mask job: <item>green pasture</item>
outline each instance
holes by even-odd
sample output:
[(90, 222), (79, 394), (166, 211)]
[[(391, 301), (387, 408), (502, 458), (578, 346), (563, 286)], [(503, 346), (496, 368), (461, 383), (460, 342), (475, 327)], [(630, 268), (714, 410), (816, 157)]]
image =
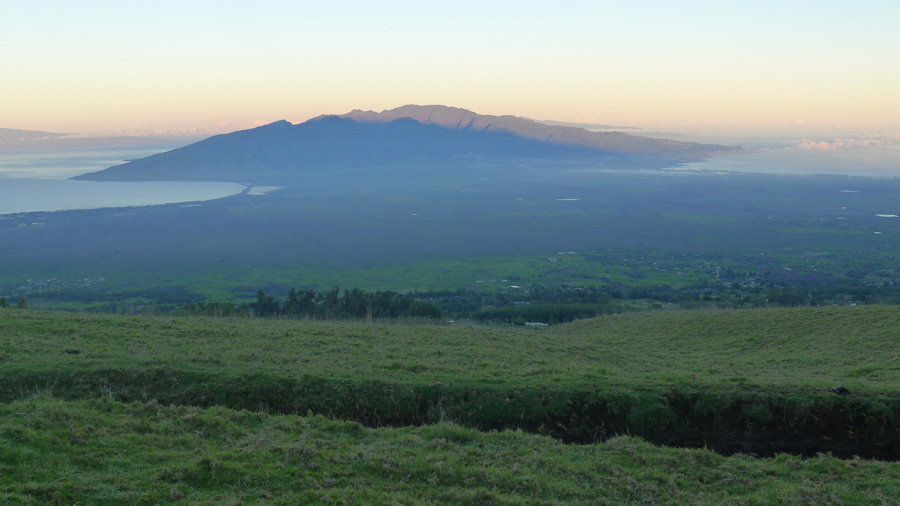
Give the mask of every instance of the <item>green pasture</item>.
[(186, 317), (180, 318), (57, 313), (0, 309), (0, 371), (8, 374), (58, 373), (105, 369), (148, 369), (161, 368), (237, 376), (251, 374), (290, 378), (306, 375), (326, 378), (375, 380), (402, 383), (443, 383), (481, 385), (654, 389), (680, 387), (729, 388), (742, 385), (784, 391), (820, 391), (838, 385), (862, 392), (892, 393), (900, 380), (900, 309), (894, 306), (624, 313), (537, 330), (475, 326), (401, 325), (376, 323)]
[[(370, 426), (424, 424), (448, 420), (483, 429), (519, 428), (572, 441), (586, 442), (625, 433), (639, 435), (658, 443), (692, 446), (710, 446), (727, 453), (761, 445), (760, 453), (789, 450), (805, 454), (825, 447), (847, 456), (858, 454), (888, 456), (898, 442), (900, 354), (896, 346), (900, 312), (892, 306), (735, 311), (651, 312), (615, 315), (542, 329), (251, 319), (139, 317), (53, 313), (7, 309), (0, 312), (0, 401), (9, 402), (39, 393), (74, 399), (108, 396), (121, 401), (156, 400), (167, 403), (320, 414), (358, 421)], [(832, 387), (847, 389), (837, 395)]]
[(724, 457), (705, 450), (661, 448), (628, 436), (590, 445), (565, 445), (550, 438), (509, 431), (484, 433), (450, 423), (414, 427), (370, 429), (353, 422), (332, 421), (320, 416), (279, 415), (226, 409), (164, 405), (154, 401), (125, 404), (103, 398), (87, 401), (62, 401), (45, 395), (0, 405), (0, 504), (154, 505), (158, 504), (389, 505), (589, 505), (653, 504), (668, 505), (892, 505), (900, 498), (900, 464), (861, 460), (841, 460), (824, 454), (807, 460), (785, 454), (767, 460), (743, 456)]

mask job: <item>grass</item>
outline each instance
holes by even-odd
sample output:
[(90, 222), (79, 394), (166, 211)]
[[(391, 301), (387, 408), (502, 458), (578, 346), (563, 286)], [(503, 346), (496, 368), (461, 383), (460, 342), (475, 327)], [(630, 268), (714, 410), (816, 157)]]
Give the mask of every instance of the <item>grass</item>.
[[(61, 313), (0, 309), (0, 504), (700, 504), (900, 504), (900, 463), (836, 457), (860, 454), (896, 458), (900, 401), (895, 391), (900, 371), (896, 346), (900, 317), (898, 307), (872, 307), (632, 313), (540, 329), (247, 319), (183, 318)], [(711, 450), (756, 452), (769, 458), (714, 454)], [(852, 395), (832, 394), (835, 384), (850, 388)], [(691, 449), (656, 446), (647, 441), (699, 447)], [(568, 445), (546, 435), (590, 443)], [(781, 453), (785, 449), (807, 454), (806, 459)]]
[[(900, 399), (895, 390), (900, 370), (894, 342), (900, 323), (897, 307), (874, 307), (645, 313), (612, 316), (539, 330), (505, 328), (243, 319), (131, 317), (8, 310), (0, 311), (0, 401), (10, 402), (43, 391), (69, 400), (108, 396), (124, 401), (155, 399), (163, 403), (320, 414), (376, 426), (415, 425), (451, 421), (486, 430), (518, 428), (571, 441), (588, 442), (628, 433), (659, 443), (714, 448), (721, 452), (752, 451), (766, 455), (784, 451), (812, 454), (818, 451), (892, 458), (894, 445), (900, 444)], [(849, 388), (852, 396), (832, 394), (832, 386)]]
[(843, 308), (794, 308), (726, 311), (660, 312), (613, 316), (576, 322), (554, 328), (552, 335), (563, 336), (571, 343), (593, 343), (579, 359), (615, 364), (615, 377), (624, 384), (661, 386), (683, 383), (715, 387), (737, 382), (768, 388), (791, 390), (800, 389), (819, 390), (840, 385), (859, 391), (893, 391), (900, 377), (900, 352), (895, 345), (900, 326), (900, 308), (893, 305)]
[(657, 390), (671, 387), (726, 388), (742, 385), (781, 391), (821, 392), (839, 384), (859, 393), (892, 393), (900, 379), (900, 352), (895, 343), (900, 330), (900, 309), (894, 306), (860, 307), (661, 312), (613, 315), (540, 330), (467, 326), (423, 326), (352, 322), (157, 317), (59, 313), (36, 311), (0, 310), (0, 370), (6, 375), (71, 372), (104, 369), (134, 370), (167, 368), (204, 374), (259, 375), (293, 379), (305, 375), (334, 379), (362, 379), (411, 384), (451, 383), (475, 386), (650, 389)]
[(589, 445), (566, 445), (547, 437), (509, 431), (485, 433), (448, 423), (416, 427), (369, 429), (352, 422), (332, 421), (320, 416), (279, 415), (226, 409), (163, 405), (154, 401), (125, 404), (104, 398), (87, 401), (66, 401), (42, 396), (0, 405), (0, 504), (147, 504), (306, 504), (393, 505), (478, 504), (535, 505), (589, 504), (802, 505), (896, 505), (900, 496), (900, 464), (855, 459), (842, 460), (823, 454), (807, 460), (782, 454), (770, 460), (743, 456), (723, 457), (706, 450), (660, 448), (629, 436)]

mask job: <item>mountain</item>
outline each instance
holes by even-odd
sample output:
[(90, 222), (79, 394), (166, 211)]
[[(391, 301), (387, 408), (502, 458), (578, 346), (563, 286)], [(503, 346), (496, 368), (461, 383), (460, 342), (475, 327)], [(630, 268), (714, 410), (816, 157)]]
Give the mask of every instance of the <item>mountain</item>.
[(548, 120), (533, 120), (540, 123), (552, 126), (562, 126), (580, 128), (593, 131), (641, 131), (641, 127), (625, 126), (619, 126), (604, 124), (587, 123), (567, 122)]
[(512, 116), (484, 116), (462, 109), (440, 106), (407, 106), (380, 113), (357, 111), (341, 116), (323, 116), (295, 125), (283, 120), (257, 128), (217, 136), (177, 149), (75, 178), (86, 180), (200, 180), (266, 183), (270, 184), (302, 180), (315, 174), (346, 173), (370, 173), (377, 168), (406, 169), (474, 163), (507, 164), (524, 160), (589, 163), (625, 156), (638, 156), (669, 160), (697, 159), (734, 148), (636, 137), (623, 134), (605, 134), (567, 127), (555, 127)]
[(531, 139), (557, 144), (579, 146), (617, 154), (648, 155), (677, 158), (704, 158), (726, 152), (738, 152), (740, 148), (644, 137), (617, 132), (595, 132), (578, 127), (558, 123), (544, 122), (508, 115), (501, 116), (481, 115), (465, 109), (438, 105), (406, 105), (401, 107), (380, 112), (356, 110), (341, 116), (363, 122), (384, 122), (404, 118), (411, 118), (423, 124), (433, 124), (452, 129), (465, 129), (508, 133)]

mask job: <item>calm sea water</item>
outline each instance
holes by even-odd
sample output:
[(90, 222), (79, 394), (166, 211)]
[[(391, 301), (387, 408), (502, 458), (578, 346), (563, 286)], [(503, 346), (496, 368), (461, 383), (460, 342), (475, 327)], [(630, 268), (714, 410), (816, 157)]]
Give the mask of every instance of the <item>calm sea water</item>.
[(764, 150), (739, 154), (718, 156), (704, 161), (682, 165), (674, 170), (688, 170), (757, 173), (788, 175), (839, 175), (873, 177), (900, 177), (900, 150), (892, 149), (848, 149), (840, 151)]
[(41, 179), (8, 178), (0, 177), (0, 214), (41, 211), (52, 211), (109, 207), (145, 206), (162, 204), (212, 200), (240, 193), (246, 187), (236, 183), (212, 182), (99, 182)]
[(150, 146), (127, 146), (32, 150), (0, 150), (0, 214), (26, 212), (137, 206), (212, 200), (236, 194), (244, 190), (244, 186), (236, 183), (212, 182), (105, 182), (73, 181), (67, 178), (94, 171), (178, 147), (177, 143)]

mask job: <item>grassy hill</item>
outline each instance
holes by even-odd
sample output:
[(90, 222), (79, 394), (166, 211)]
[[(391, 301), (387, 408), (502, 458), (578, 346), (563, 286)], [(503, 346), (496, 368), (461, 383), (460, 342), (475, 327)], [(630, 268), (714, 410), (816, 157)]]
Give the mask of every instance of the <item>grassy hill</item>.
[(560, 325), (543, 330), (466, 326), (408, 325), (282, 320), (148, 317), (0, 310), (0, 324), (5, 338), (0, 348), (0, 370), (10, 374), (108, 369), (149, 370), (165, 368), (202, 375), (260, 375), (275, 378), (312, 376), (334, 380), (359, 380), (409, 384), (441, 383), (465, 386), (531, 387), (654, 390), (682, 387), (722, 389), (749, 388), (786, 392), (823, 392), (838, 384), (862, 395), (891, 394), (900, 380), (900, 349), (896, 346), (900, 328), (900, 309), (892, 306), (796, 308), (727, 311), (655, 312), (615, 315)]
[(89, 504), (93, 505), (214, 504), (241, 505), (257, 504), (434, 505), (618, 505), (622, 504), (699, 505), (895, 505), (900, 494), (900, 464), (855, 459), (844, 461), (823, 454), (810, 459), (781, 455), (773, 459), (759, 459), (743, 455), (724, 457), (705, 450), (661, 448), (628, 436), (590, 445), (566, 445), (550, 438), (509, 431), (485, 433), (448, 423), (418, 427), (367, 429), (354, 422), (331, 421), (319, 416), (278, 415), (225, 409), (167, 406), (152, 402), (124, 404), (105, 398), (89, 401), (64, 401), (44, 397), (0, 405), (0, 504)]
[[(0, 319), (0, 502), (120, 504), (192, 503), (499, 504), (897, 504), (900, 464), (855, 459), (844, 461), (827, 454), (897, 459), (900, 407), (897, 339), (900, 317), (897, 306), (839, 308), (636, 313), (612, 316), (541, 329), (245, 319), (130, 317), (3, 309)], [(707, 449), (661, 448), (626, 435), (637, 435), (650, 442)], [(715, 455), (708, 448), (724, 453), (749, 452), (774, 458)], [(781, 454), (785, 450), (816, 457), (806, 460)], [(834, 385), (850, 390), (841, 395), (831, 392)]]
[[(320, 414), (358, 421), (370, 426), (423, 424), (450, 420), (482, 429), (517, 428), (585, 443), (623, 433), (638, 435), (659, 443), (771, 454), (781, 451), (889, 456), (897, 447), (900, 397), (895, 388), (900, 375), (896, 342), (900, 320), (897, 307), (874, 307), (625, 314), (563, 325), (543, 331), (475, 327), (419, 326), (284, 320), (126, 317), (4, 310), (0, 325), (6, 338), (0, 350), (0, 400), (11, 401), (39, 392), (75, 399), (104, 395), (126, 401), (155, 399), (167, 403)], [(834, 394), (832, 387), (848, 388), (850, 395)]]

